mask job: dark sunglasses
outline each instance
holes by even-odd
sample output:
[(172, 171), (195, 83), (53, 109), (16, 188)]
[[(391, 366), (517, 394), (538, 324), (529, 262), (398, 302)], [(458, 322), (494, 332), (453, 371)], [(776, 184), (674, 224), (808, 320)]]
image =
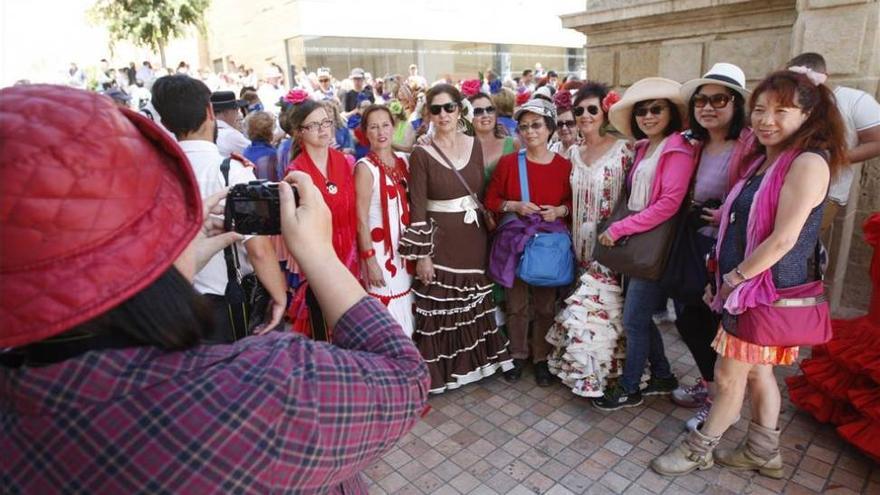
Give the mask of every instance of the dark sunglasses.
[(458, 107), (457, 103), (451, 102), (440, 105), (436, 105), (432, 104), (429, 108), (432, 115), (439, 115), (443, 111), (449, 114), (454, 113)]
[(577, 123), (573, 120), (561, 120), (557, 121), (557, 128), (559, 128), (566, 127), (570, 129), (575, 127)]
[(473, 110), (474, 117), (478, 117), (484, 115), (482, 114), (490, 115), (495, 113), (496, 109), (494, 106), (489, 106), (487, 107), (474, 107)]
[(642, 107), (634, 109), (634, 115), (637, 117), (643, 117), (647, 116), (649, 112), (653, 115), (658, 115), (662, 114), (667, 107), (664, 105), (653, 105), (649, 107)]
[(584, 115), (585, 111), (589, 113), (594, 116), (598, 114), (600, 110), (598, 106), (594, 105), (589, 105), (585, 107), (582, 106), (578, 106), (573, 109), (573, 113), (575, 117), (580, 117)]
[(732, 99), (730, 95), (722, 94), (716, 94), (709, 96), (697, 93), (693, 98), (693, 103), (696, 108), (703, 108), (709, 103), (713, 108), (718, 109), (726, 107)]
[(518, 132), (525, 133), (530, 129), (536, 131), (541, 130), (544, 126), (544, 122), (539, 120), (533, 122), (530, 124), (521, 124), (517, 125)]

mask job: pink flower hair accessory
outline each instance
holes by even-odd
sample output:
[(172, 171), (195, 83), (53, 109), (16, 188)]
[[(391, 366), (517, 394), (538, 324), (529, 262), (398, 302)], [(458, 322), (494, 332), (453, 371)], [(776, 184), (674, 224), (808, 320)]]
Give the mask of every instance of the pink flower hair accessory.
[(309, 99), (309, 94), (305, 90), (296, 88), (289, 91), (283, 98), (285, 102), (296, 105), (301, 103)]
[(825, 74), (817, 72), (808, 67), (802, 66), (793, 66), (788, 68), (788, 70), (794, 72), (799, 73), (804, 75), (816, 86), (823, 84), (827, 80), (828, 76)]
[(611, 90), (603, 99), (601, 104), (603, 111), (607, 113), (614, 104), (621, 100), (621, 96), (618, 92)]
[(479, 79), (470, 79), (462, 82), (461, 87), (461, 93), (466, 97), (471, 97), (479, 93), (481, 89), (482, 85)]

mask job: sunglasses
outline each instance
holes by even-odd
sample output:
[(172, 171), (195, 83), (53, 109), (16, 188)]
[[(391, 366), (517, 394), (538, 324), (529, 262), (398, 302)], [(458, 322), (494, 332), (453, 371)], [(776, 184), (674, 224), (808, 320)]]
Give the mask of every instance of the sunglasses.
[(647, 116), (649, 112), (653, 115), (661, 115), (668, 107), (664, 105), (653, 105), (649, 107), (644, 107), (636, 108), (633, 113), (637, 117), (643, 117)]
[(589, 112), (589, 114), (594, 116), (598, 114), (600, 110), (598, 106), (594, 105), (589, 105), (585, 107), (581, 106), (578, 106), (573, 109), (573, 113), (575, 117), (579, 117), (583, 116), (585, 112)]
[(724, 94), (716, 94), (709, 96), (700, 93), (693, 96), (693, 101), (695, 108), (703, 108), (708, 104), (710, 104), (712, 108), (719, 109), (726, 107), (732, 99), (730, 95)]
[(441, 111), (445, 111), (446, 113), (451, 114), (455, 112), (458, 108), (457, 104), (453, 102), (450, 102), (440, 105), (431, 104), (429, 108), (432, 115), (440, 115)]
[(530, 129), (534, 131), (538, 131), (544, 127), (544, 123), (541, 121), (535, 121), (529, 124), (521, 124), (517, 125), (518, 132), (525, 133)]
[(565, 127), (570, 129), (575, 127), (577, 123), (573, 120), (560, 120), (558, 121), (557, 122), (557, 127), (560, 128)]
[(474, 117), (478, 117), (484, 115), (482, 114), (490, 115), (495, 113), (496, 109), (494, 106), (488, 106), (486, 107), (474, 107), (473, 110)]

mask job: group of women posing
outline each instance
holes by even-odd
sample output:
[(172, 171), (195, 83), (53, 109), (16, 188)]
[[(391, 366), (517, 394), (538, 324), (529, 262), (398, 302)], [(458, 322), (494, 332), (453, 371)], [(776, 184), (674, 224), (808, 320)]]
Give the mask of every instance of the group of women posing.
[[(430, 368), (432, 393), (455, 388), (502, 370), (509, 381), (517, 380), (530, 357), (539, 386), (552, 384), (552, 374), (603, 411), (640, 405), (645, 395), (671, 395), (676, 404), (696, 408), (687, 440), (651, 464), (660, 474), (674, 475), (711, 467), (713, 461), (781, 478), (778, 420), (780, 397), (772, 366), (793, 364), (798, 348), (756, 344), (737, 337), (737, 317), (759, 304), (772, 304), (765, 294), (808, 282), (829, 180), (844, 162), (843, 124), (830, 92), (805, 70), (770, 73), (750, 94), (741, 69), (720, 62), (701, 78), (684, 84), (655, 76), (636, 82), (621, 98), (602, 83), (588, 82), (560, 107), (537, 96), (516, 109), (517, 140), (498, 125), (491, 97), (479, 92), (465, 99), (453, 85), (439, 84), (427, 91), (425, 104), (433, 133), (408, 155), (394, 151), (395, 117), (387, 106), (374, 105), (364, 110), (360, 128), (369, 141), (370, 153), (353, 166), (329, 147), (333, 124), (325, 109), (308, 101), (295, 106), (288, 121), (296, 143), (290, 168), (310, 173), (332, 209), (336, 254), (409, 332)], [(655, 310), (665, 306), (670, 294), (658, 280), (622, 276), (592, 259), (596, 244), (612, 247), (682, 216), (696, 232), (697, 252), (717, 259), (718, 270), (704, 297), (675, 298), (678, 330), (697, 363), (702, 378), (692, 386), (680, 386), (666, 358), (661, 334), (651, 318)], [(515, 243), (491, 246), (492, 280), (487, 276), (490, 257), (489, 213), (505, 225), (519, 220), (523, 229), (562, 228), (571, 234), (579, 272), (571, 290), (532, 286), (515, 276), (501, 276), (523, 249)], [(752, 420), (746, 442), (737, 450), (712, 452), (722, 434), (738, 418), (747, 383), (751, 394)], [(606, 222), (620, 201), (631, 213), (611, 223)], [(305, 284), (304, 308), (321, 315)], [(494, 282), (504, 287), (505, 314), (496, 311), (499, 293)], [(465, 132), (462, 116), (470, 110), (474, 137)], [(506, 319), (506, 335), (498, 327)]]

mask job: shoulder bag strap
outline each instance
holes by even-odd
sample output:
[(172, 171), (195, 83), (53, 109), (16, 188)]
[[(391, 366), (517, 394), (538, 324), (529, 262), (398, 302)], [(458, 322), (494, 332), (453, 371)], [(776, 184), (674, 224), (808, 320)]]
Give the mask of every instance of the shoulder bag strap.
[(526, 154), (525, 150), (520, 150), (518, 153), (519, 178), (521, 195), (521, 201), (526, 203), (530, 202), (530, 193), (528, 183), (528, 177), (526, 161)]
[[(234, 282), (240, 284), (241, 280), (240, 264), (237, 251), (233, 244), (224, 248), (224, 257), (227, 265), (228, 285)], [(229, 175), (231, 158), (225, 158), (221, 164), (220, 169), (224, 179), (224, 183), (227, 188), (229, 187)]]
[(481, 211), (486, 209), (484, 207), (476, 195), (472, 190), (463, 177), (448, 158), (436, 144), (432, 142), (431, 145), (437, 152), (440, 156), (446, 163), (456, 176), (457, 178), (464, 187), (468, 193), (476, 203)]

